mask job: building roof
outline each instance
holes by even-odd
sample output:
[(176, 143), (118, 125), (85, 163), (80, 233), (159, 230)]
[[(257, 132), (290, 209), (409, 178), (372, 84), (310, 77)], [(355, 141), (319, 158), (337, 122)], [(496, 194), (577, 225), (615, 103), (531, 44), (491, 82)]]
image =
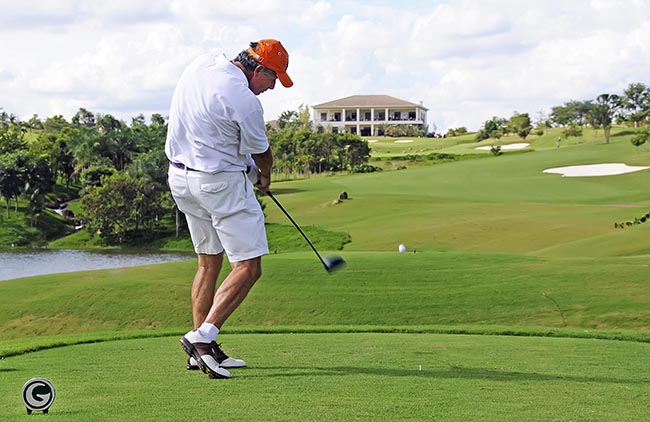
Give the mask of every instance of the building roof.
[(422, 105), (413, 103), (386, 95), (355, 95), (343, 98), (320, 104), (313, 106), (314, 109), (324, 108), (371, 107), (418, 107), (428, 111), (428, 109)]

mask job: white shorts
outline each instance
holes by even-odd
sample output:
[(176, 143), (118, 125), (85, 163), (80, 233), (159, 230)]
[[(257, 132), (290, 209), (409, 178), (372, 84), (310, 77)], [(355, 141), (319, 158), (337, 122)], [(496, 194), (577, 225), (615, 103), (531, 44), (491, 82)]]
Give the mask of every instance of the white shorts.
[(243, 172), (226, 172), (211, 174), (195, 171), (183, 170), (170, 165), (168, 173), (168, 182), (174, 199), (180, 211), (185, 214), (194, 247), (196, 253), (215, 255), (225, 251), (230, 262), (237, 262), (258, 257), (268, 253), (268, 246), (264, 223), (264, 216), (260, 205), (255, 196), (254, 188)]

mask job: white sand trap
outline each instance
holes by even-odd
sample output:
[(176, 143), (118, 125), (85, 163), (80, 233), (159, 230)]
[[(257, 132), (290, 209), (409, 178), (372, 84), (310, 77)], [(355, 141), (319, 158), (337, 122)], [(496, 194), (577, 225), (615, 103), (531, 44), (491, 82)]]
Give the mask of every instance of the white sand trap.
[[(501, 147), (502, 152), (504, 150), (516, 150), (523, 149), (529, 146), (531, 144), (527, 143), (517, 143), (513, 144), (503, 145)], [(481, 146), (483, 147), (478, 147), (474, 149), (481, 150), (490, 150), (492, 146)]]
[(369, 143), (374, 143), (378, 142), (378, 140), (372, 139), (367, 141)]
[(634, 172), (648, 169), (650, 167), (638, 166), (627, 166), (626, 164), (618, 163), (604, 163), (606, 164), (584, 165), (573, 166), (545, 169), (542, 173), (560, 174), (564, 177), (579, 177), (602, 176), (616, 175)]
[(414, 141), (412, 140), (397, 140), (393, 142), (397, 143), (411, 143)]

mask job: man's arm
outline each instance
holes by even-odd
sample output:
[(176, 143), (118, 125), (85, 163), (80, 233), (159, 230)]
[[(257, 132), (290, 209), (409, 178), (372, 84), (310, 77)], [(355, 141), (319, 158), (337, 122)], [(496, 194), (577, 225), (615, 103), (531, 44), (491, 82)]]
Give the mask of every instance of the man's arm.
[(270, 145), (269, 148), (264, 152), (260, 154), (250, 154), (257, 167), (259, 172), (259, 181), (256, 187), (265, 193), (269, 190), (271, 181), (271, 172), (273, 164), (273, 158), (272, 153)]

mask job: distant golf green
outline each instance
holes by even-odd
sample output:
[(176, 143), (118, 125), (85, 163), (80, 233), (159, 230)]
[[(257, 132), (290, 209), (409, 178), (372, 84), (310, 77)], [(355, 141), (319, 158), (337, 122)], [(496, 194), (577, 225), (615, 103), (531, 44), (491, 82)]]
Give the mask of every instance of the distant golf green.
[[(650, 152), (631, 145), (629, 128), (616, 128), (609, 145), (595, 131), (557, 144), (558, 130), (527, 139), (531, 153), (507, 152), (497, 157), (477, 146), (523, 142), (515, 137), (472, 143), (471, 138), (415, 139), (410, 143), (396, 143), (379, 137), (372, 145), (383, 163), (410, 154), (482, 154), (486, 156), (437, 164), (399, 158), (402, 170), (353, 175), (322, 176), (273, 184), (274, 194), (305, 229), (323, 255), (338, 253), (349, 263), (342, 271), (329, 275), (273, 202), (266, 200), (272, 253), (264, 259), (264, 275), (225, 327), (221, 339), (227, 352), (250, 361), (250, 368), (233, 371), (233, 380), (209, 380), (205, 375), (186, 371), (178, 337), (191, 326), (189, 288), (195, 265), (194, 260), (142, 267), (43, 276), (0, 282), (0, 421), (27, 417), (19, 397), (20, 386), (34, 375), (51, 379), (59, 391), (50, 416), (68, 420), (205, 420), (320, 420), (643, 421), (650, 413), (646, 398), (650, 392), (650, 298), (647, 293), (650, 223), (638, 219), (650, 211), (648, 170), (615, 176), (574, 178), (542, 173), (545, 168), (584, 164), (617, 163), (650, 166)], [(195, 405), (205, 393), (215, 406)], [(404, 255), (397, 252), (399, 243), (408, 247)], [(345, 191), (350, 199), (333, 203)]]

